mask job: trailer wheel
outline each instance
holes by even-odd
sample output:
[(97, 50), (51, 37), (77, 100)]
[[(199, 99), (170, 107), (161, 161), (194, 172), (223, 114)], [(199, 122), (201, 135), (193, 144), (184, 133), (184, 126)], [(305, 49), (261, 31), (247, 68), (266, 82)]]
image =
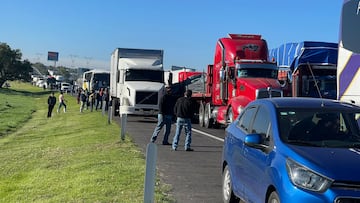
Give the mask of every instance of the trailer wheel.
[(200, 102), (199, 109), (199, 125), (202, 127), (204, 127), (204, 103), (202, 102)]
[(206, 128), (210, 128), (212, 127), (212, 123), (213, 121), (211, 117), (211, 110), (210, 103), (207, 103), (205, 107), (204, 118), (204, 127)]

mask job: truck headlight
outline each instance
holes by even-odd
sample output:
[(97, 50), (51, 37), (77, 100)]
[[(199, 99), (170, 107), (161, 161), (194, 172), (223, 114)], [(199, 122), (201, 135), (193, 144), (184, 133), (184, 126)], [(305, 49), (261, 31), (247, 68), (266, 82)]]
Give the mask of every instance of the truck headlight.
[(294, 185), (300, 188), (301, 188), (317, 192), (323, 192), (327, 190), (330, 186), (332, 184), (332, 180), (316, 173), (309, 169), (301, 165), (290, 159), (286, 159), (286, 166), (289, 178)]

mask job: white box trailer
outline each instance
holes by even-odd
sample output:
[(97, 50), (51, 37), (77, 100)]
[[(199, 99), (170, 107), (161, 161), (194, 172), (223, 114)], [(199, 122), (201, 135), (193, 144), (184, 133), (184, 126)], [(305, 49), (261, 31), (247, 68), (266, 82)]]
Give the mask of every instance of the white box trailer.
[(125, 114), (144, 115), (157, 115), (158, 111), (159, 101), (164, 93), (163, 50), (140, 49), (118, 48), (114, 50), (111, 56), (110, 83), (110, 94), (115, 115)]

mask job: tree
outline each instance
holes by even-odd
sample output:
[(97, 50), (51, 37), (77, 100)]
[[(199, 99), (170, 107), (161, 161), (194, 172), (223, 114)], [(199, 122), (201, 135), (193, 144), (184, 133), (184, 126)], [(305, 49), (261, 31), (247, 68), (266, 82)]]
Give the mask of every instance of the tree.
[(30, 81), (31, 79), (30, 73), (32, 72), (32, 68), (30, 62), (26, 60), (25, 61), (21, 61), (22, 54), (20, 50), (18, 49), (12, 50), (8, 44), (4, 43), (0, 43), (0, 89), (4, 83), (8, 80), (13, 81), (13, 80), (17, 80)]

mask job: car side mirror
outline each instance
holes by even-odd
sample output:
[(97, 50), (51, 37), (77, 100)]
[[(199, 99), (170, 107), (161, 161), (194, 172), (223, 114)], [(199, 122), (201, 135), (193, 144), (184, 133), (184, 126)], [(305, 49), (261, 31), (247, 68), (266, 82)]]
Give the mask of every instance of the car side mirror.
[(244, 142), (247, 146), (260, 149), (264, 149), (264, 145), (262, 143), (262, 138), (260, 134), (250, 134), (246, 135)]

